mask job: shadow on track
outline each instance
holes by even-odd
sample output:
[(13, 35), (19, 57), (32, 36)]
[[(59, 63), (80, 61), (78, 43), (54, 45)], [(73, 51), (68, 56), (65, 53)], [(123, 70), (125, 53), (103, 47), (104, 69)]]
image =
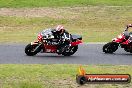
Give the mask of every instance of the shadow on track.
[(132, 53), (114, 53), (110, 54), (106, 53), (108, 54), (104, 53), (102, 54), (107, 55), (113, 55), (124, 56), (124, 55), (127, 56), (132, 56)]
[(24, 55), (27, 57), (37, 58), (50, 59), (48, 58), (53, 59), (51, 58), (56, 59), (54, 58), (59, 59), (59, 58), (62, 59), (73, 59), (82, 58), (79, 56), (74, 56), (76, 55), (70, 56), (66, 56), (54, 54), (50, 55), (52, 54), (38, 54), (34, 56), (30, 56)]

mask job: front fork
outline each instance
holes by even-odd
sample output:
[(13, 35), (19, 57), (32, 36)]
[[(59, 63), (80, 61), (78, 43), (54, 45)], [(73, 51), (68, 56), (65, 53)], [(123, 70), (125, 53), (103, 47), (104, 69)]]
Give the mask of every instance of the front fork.
[(38, 47), (34, 47), (36, 48), (32, 51), (35, 52), (40, 52), (42, 48), (42, 45), (43, 43), (36, 41), (38, 42), (34, 41), (36, 42), (31, 42), (31, 45), (36, 45)]

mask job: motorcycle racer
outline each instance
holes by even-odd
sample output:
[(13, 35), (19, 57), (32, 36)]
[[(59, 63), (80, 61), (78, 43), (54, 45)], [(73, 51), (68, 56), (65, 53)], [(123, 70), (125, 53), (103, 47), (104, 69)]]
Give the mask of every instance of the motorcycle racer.
[[(70, 41), (66, 41), (69, 40), (70, 40), (70, 33), (69, 35), (68, 31), (65, 30), (64, 26), (60, 25), (58, 25), (54, 30), (53, 28), (52, 32), (55, 38), (59, 40), (58, 43), (58, 52), (57, 50), (58, 54), (61, 54), (64, 50), (66, 47), (63, 46), (67, 46), (66, 45), (68, 46), (70, 43)], [(67, 36), (67, 37), (69, 39), (65, 40), (65, 38), (63, 38), (64, 35)]]
[(132, 24), (128, 24), (127, 26), (126, 24), (126, 29), (124, 30), (124, 34), (126, 38), (126, 39), (131, 40), (132, 40), (132, 35), (131, 37), (132, 33), (132, 32), (129, 32), (128, 30), (131, 26), (132, 28)]

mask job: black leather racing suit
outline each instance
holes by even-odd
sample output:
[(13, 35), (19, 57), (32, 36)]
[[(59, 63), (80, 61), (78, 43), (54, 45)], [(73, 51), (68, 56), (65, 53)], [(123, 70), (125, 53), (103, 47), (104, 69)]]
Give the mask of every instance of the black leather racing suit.
[[(64, 31), (62, 34), (58, 33), (54, 28), (52, 31), (53, 34), (55, 39), (58, 39), (58, 45), (57, 49), (58, 51), (59, 49), (58, 54), (63, 54), (61, 53), (65, 50), (65, 46), (68, 45), (69, 45), (70, 41), (65, 40), (64, 42), (63, 38), (64, 34), (67, 35), (71, 35), (65, 30)], [(69, 36), (69, 37), (70, 37), (71, 36)]]

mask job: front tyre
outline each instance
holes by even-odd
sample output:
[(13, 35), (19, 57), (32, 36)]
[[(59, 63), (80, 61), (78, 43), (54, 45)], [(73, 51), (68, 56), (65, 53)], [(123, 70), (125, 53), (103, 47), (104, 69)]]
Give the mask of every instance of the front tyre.
[(103, 46), (103, 52), (107, 53), (111, 53), (115, 52), (118, 48), (118, 45), (120, 45), (114, 42), (110, 42), (106, 44)]
[(78, 49), (78, 45), (76, 46), (74, 46), (70, 47), (70, 48), (69, 52), (64, 51), (62, 54), (62, 55), (66, 56), (70, 56), (74, 54)]
[(26, 55), (31, 56), (33, 56), (37, 54), (39, 52), (35, 52), (34, 50), (37, 46), (38, 45), (33, 45), (29, 44), (25, 47), (25, 51)]

